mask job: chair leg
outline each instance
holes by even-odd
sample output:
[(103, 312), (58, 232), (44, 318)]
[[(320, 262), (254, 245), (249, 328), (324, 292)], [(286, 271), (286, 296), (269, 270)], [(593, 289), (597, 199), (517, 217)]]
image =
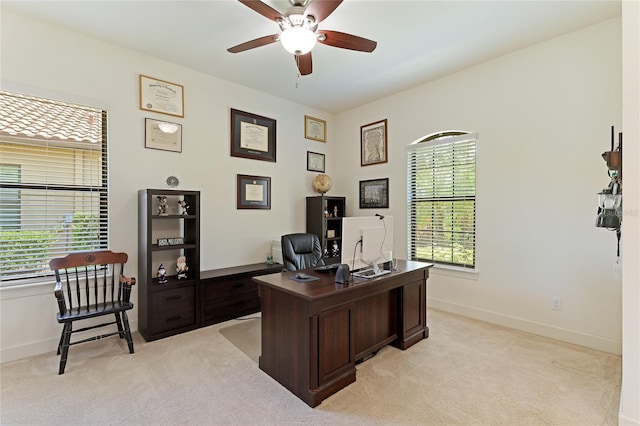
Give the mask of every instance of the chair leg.
[(114, 313), (116, 320), (116, 322), (120, 338), (125, 338), (126, 336), (123, 330), (122, 320), (121, 319), (120, 312), (116, 312)]
[(72, 322), (65, 323), (63, 332), (63, 336), (61, 352), (61, 356), (59, 370), (59, 375), (63, 374), (66, 366), (67, 358), (72, 330)]
[(62, 333), (61, 331), (61, 335), (59, 343), (57, 350), (57, 355), (60, 355), (66, 329), (67, 329), (67, 323), (64, 323)]
[(134, 352), (134, 347), (128, 319), (128, 316), (125, 310), (122, 313), (122, 317), (124, 325), (124, 329), (130, 353), (131, 354), (135, 353)]

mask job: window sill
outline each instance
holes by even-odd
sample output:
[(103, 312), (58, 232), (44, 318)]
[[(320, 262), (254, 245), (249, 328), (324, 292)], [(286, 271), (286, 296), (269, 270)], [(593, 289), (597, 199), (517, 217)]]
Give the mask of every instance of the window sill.
[(0, 300), (37, 296), (45, 294), (49, 294), (53, 295), (53, 291), (55, 287), (55, 280), (53, 277), (49, 280), (34, 281), (27, 283), (11, 285), (5, 285), (0, 288)]
[(472, 269), (453, 266), (440, 264), (436, 264), (432, 267), (430, 272), (436, 275), (440, 275), (471, 280), (476, 281), (478, 280), (479, 273), (477, 269)]

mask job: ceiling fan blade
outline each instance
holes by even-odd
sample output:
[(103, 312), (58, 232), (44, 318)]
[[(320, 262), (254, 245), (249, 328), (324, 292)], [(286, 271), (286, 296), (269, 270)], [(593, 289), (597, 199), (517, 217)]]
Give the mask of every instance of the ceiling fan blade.
[(312, 59), (311, 52), (303, 55), (294, 56), (299, 70), (301, 75), (308, 75), (312, 73)]
[(314, 17), (317, 24), (327, 18), (342, 2), (344, 0), (312, 0), (305, 10), (304, 16), (310, 15)]
[(377, 42), (353, 35), (336, 31), (326, 30), (319, 30), (318, 33), (326, 35), (324, 40), (318, 39), (318, 42), (335, 47), (365, 52), (372, 52), (377, 47)]
[(266, 4), (261, 1), (257, 0), (237, 0), (241, 3), (247, 6), (258, 13), (275, 22), (279, 19), (286, 19), (282, 14)]
[(277, 33), (272, 35), (264, 36), (235, 46), (226, 50), (231, 53), (237, 53), (241, 52), (266, 45), (276, 42), (278, 39)]

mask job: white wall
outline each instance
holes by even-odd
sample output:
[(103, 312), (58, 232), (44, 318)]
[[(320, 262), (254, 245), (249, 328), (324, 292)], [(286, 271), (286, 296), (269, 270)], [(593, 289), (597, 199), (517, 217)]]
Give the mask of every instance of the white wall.
[[(433, 82), (357, 108), (339, 116), (338, 143), (344, 147), (344, 154), (338, 156), (336, 182), (350, 201), (348, 215), (371, 215), (371, 210), (358, 210), (358, 180), (390, 177), (390, 208), (380, 213), (394, 215), (395, 243), (401, 256), (406, 256), (406, 156), (405, 147), (420, 137), (441, 130), (464, 130), (478, 133), (477, 176), (477, 274), (455, 273), (434, 269), (429, 282), (428, 305), (532, 332), (616, 353), (621, 352), (621, 282), (613, 279), (613, 267), (616, 256), (616, 233), (594, 227), (597, 207), (597, 193), (608, 185), (607, 168), (600, 154), (610, 148), (610, 126), (621, 132), (621, 19), (612, 19), (591, 27), (513, 53)], [(389, 164), (359, 167), (359, 126), (385, 118), (389, 121)], [(555, 297), (562, 298), (563, 311), (551, 310), (551, 300)]]
[(623, 300), (622, 313), (623, 343), (622, 367), (623, 375), (621, 391), (619, 425), (640, 425), (640, 269), (640, 195), (640, 16), (640, 2), (623, 2), (622, 17), (623, 73), (623, 207), (622, 246), (623, 268)]
[[(204, 270), (265, 261), (271, 241), (284, 233), (305, 231), (305, 196), (314, 195), (311, 182), (316, 173), (306, 171), (306, 154), (308, 150), (325, 153), (328, 145), (304, 139), (304, 115), (308, 114), (332, 122), (333, 115), (240, 86), (55, 27), (3, 10), (1, 18), (2, 88), (105, 107), (109, 110), (110, 170), (110, 243), (112, 250), (129, 252), (128, 274), (137, 275), (137, 191), (144, 188), (165, 188), (165, 178), (173, 174), (181, 180), (180, 188), (200, 190), (202, 198), (201, 265)], [(51, 286), (27, 289), (1, 291), (1, 353), (3, 362), (29, 355), (54, 350), (61, 329), (55, 321), (55, 301)], [(277, 163), (230, 157), (230, 107), (277, 120)], [(138, 74), (143, 74), (184, 85), (185, 119), (141, 111), (138, 107)], [(271, 210), (236, 210), (236, 178), (237, 174), (268, 176), (272, 179)], [(183, 124), (183, 153), (176, 153), (144, 148), (144, 117), (153, 117)], [(328, 125), (328, 139), (334, 138), (335, 129)], [(327, 172), (332, 173), (332, 160), (328, 155)], [(133, 312), (132, 327), (137, 328), (137, 313)]]

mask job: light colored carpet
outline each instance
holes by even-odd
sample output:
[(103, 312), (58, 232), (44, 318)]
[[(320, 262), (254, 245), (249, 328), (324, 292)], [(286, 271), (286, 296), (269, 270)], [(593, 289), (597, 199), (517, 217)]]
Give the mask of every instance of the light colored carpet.
[(357, 366), (357, 381), (312, 409), (260, 370), (257, 365), (260, 344), (259, 319), (243, 321), (235, 320), (149, 343), (135, 333), (136, 354), (130, 355), (121, 339), (108, 339), (71, 347), (65, 375), (57, 375), (59, 357), (52, 353), (1, 365), (0, 423), (4, 425), (112, 424), (195, 425), (334, 425), (339, 424), (418, 425), (616, 425), (622, 364), (620, 357), (519, 332), (435, 310), (429, 310), (430, 337), (404, 352), (387, 346), (374, 357)]

